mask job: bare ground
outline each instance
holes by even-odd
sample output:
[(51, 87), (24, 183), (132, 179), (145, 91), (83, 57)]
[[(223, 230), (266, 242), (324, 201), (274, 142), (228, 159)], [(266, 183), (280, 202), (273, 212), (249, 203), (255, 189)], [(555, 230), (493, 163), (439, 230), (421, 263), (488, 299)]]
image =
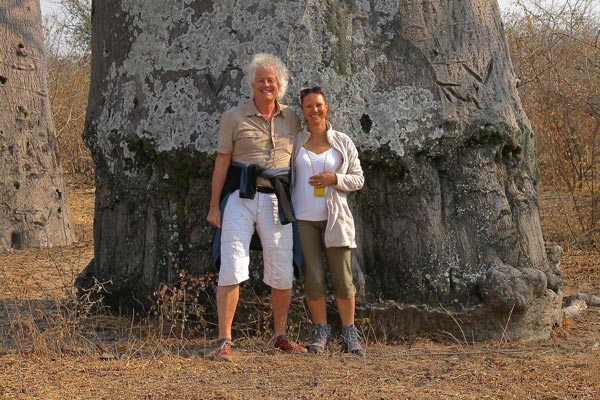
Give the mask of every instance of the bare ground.
[[(267, 339), (246, 337), (236, 341), (235, 363), (215, 363), (204, 358), (213, 342), (197, 335), (182, 338), (166, 334), (151, 323), (139, 323), (124, 317), (100, 315), (84, 316), (84, 310), (65, 307), (65, 300), (72, 296), (71, 284), (75, 276), (92, 258), (93, 189), (88, 187), (71, 187), (71, 202), (79, 243), (60, 248), (0, 253), (0, 398), (17, 399), (296, 399), (600, 399), (600, 308), (589, 308), (574, 320), (566, 320), (562, 327), (556, 329), (549, 340), (537, 342), (512, 342), (508, 340), (476, 343), (444, 338), (434, 341), (427, 338), (412, 338), (398, 344), (370, 340), (365, 358), (344, 356), (335, 350), (323, 356), (283, 354), (273, 351)], [(562, 261), (565, 296), (580, 292), (600, 294), (600, 259), (597, 253), (567, 249)], [(544, 196), (540, 196), (544, 229), (556, 231), (555, 207), (545, 207)]]

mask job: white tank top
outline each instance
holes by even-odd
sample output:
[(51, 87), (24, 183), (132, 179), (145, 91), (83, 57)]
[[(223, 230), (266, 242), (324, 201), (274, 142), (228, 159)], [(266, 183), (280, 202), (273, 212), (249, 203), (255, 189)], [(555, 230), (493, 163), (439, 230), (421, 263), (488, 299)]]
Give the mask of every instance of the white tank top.
[(295, 183), (293, 195), (293, 202), (296, 218), (300, 220), (317, 221), (322, 221), (327, 220), (328, 211), (326, 201), (329, 191), (334, 190), (331, 186), (326, 187), (326, 197), (318, 197), (314, 195), (314, 187), (308, 183), (310, 176), (317, 175), (326, 172), (334, 173), (341, 167), (342, 161), (341, 154), (336, 150), (332, 148), (320, 154), (316, 154), (307, 150), (303, 146), (300, 150), (295, 161)]

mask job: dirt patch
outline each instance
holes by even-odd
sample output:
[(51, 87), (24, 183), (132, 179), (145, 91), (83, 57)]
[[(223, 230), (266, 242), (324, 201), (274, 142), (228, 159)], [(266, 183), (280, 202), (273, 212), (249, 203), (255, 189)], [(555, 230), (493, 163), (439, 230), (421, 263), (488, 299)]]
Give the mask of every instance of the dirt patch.
[[(198, 335), (182, 337), (153, 323), (144, 323), (125, 317), (86, 314), (86, 310), (68, 308), (63, 300), (72, 296), (72, 281), (92, 258), (93, 188), (73, 186), (71, 190), (71, 205), (79, 242), (69, 247), (0, 253), (0, 397), (20, 399), (246, 399), (253, 398), (276, 399), (400, 399), (600, 399), (600, 308), (589, 308), (575, 320), (566, 320), (563, 326), (555, 330), (549, 340), (538, 342), (497, 341), (481, 343), (462, 342), (451, 338), (414, 338), (395, 344), (369, 341), (365, 358), (343, 356), (336, 348), (325, 355), (287, 355), (273, 351), (268, 338), (242, 338), (236, 341), (235, 363), (215, 363), (205, 358), (214, 342)], [(596, 253), (568, 249), (561, 262), (565, 296), (581, 292), (600, 294), (600, 259)]]

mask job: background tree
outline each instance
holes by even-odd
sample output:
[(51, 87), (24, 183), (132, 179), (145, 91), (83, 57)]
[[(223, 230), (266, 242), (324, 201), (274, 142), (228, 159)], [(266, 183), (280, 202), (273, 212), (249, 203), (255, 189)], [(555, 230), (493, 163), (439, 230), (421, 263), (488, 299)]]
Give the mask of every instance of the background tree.
[(564, 2), (534, 1), (518, 1), (518, 7), (507, 19), (507, 31), (515, 70), (520, 79), (519, 91), (537, 134), (539, 160), (543, 183), (563, 200), (565, 225), (569, 226), (570, 235), (553, 237), (565, 246), (575, 245), (588, 248), (598, 247), (600, 209), (598, 176), (600, 165), (598, 150), (600, 145), (600, 23), (597, 3), (591, 0), (576, 0)]
[(63, 13), (63, 18), (57, 20), (66, 35), (66, 42), (69, 46), (71, 51), (84, 56), (89, 56), (91, 51), (91, 35), (92, 31), (91, 20), (91, 0), (57, 0), (56, 2), (61, 6)]
[(87, 0), (60, 0), (60, 13), (45, 16), (44, 28), (48, 67), (48, 80), (49, 94), (54, 120), (57, 130), (57, 141), (62, 161), (63, 171), (72, 175), (73, 180), (79, 182), (92, 182), (94, 167), (89, 151), (85, 146), (82, 139), (89, 87), (90, 71), (91, 39), (91, 2)]
[(50, 109), (46, 79), (46, 62), (43, 39), (41, 15), (38, 0), (8, 0), (3, 2), (0, 12), (0, 119), (0, 224), (0, 250), (19, 249), (30, 247), (50, 246), (70, 244), (73, 240), (72, 222), (56, 146), (55, 130)]
[(295, 95), (301, 87), (323, 83), (328, 92), (333, 124), (353, 137), (360, 151), (366, 178), (366, 187), (352, 199), (353, 212), (357, 220), (359, 248), (355, 255), (355, 275), (364, 306), (360, 311), (375, 327), (393, 335), (438, 330), (480, 338), (504, 336), (526, 338), (548, 337), (551, 327), (561, 320), (561, 279), (557, 266), (548, 261), (541, 233), (536, 198), (537, 175), (533, 134), (519, 99), (497, 4), (488, 0), (415, 2), (375, 1), (247, 1), (230, 4), (202, 1), (120, 0), (94, 3), (92, 75), (85, 138), (96, 164), (95, 258), (77, 280), (80, 287), (90, 287), (95, 280), (110, 281), (108, 302), (124, 305), (128, 301), (144, 301), (161, 283), (176, 280), (175, 267), (200, 275), (211, 270), (211, 230), (205, 221), (219, 119), (224, 110), (246, 100), (249, 94), (242, 69), (254, 52), (267, 51), (282, 56), (292, 71), (289, 102), (298, 105)]

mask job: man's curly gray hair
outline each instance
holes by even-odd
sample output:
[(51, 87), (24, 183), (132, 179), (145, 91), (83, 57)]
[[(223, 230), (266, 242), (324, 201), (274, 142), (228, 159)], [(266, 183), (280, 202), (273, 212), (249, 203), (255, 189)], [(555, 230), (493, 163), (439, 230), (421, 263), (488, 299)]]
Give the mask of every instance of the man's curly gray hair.
[(279, 92), (277, 96), (278, 101), (284, 97), (287, 89), (289, 77), (289, 73), (287, 68), (280, 58), (270, 54), (264, 53), (260, 53), (255, 55), (246, 68), (246, 74), (252, 95), (253, 98), (254, 96), (252, 85), (256, 77), (256, 71), (261, 67), (266, 68), (273, 67), (279, 86)]

